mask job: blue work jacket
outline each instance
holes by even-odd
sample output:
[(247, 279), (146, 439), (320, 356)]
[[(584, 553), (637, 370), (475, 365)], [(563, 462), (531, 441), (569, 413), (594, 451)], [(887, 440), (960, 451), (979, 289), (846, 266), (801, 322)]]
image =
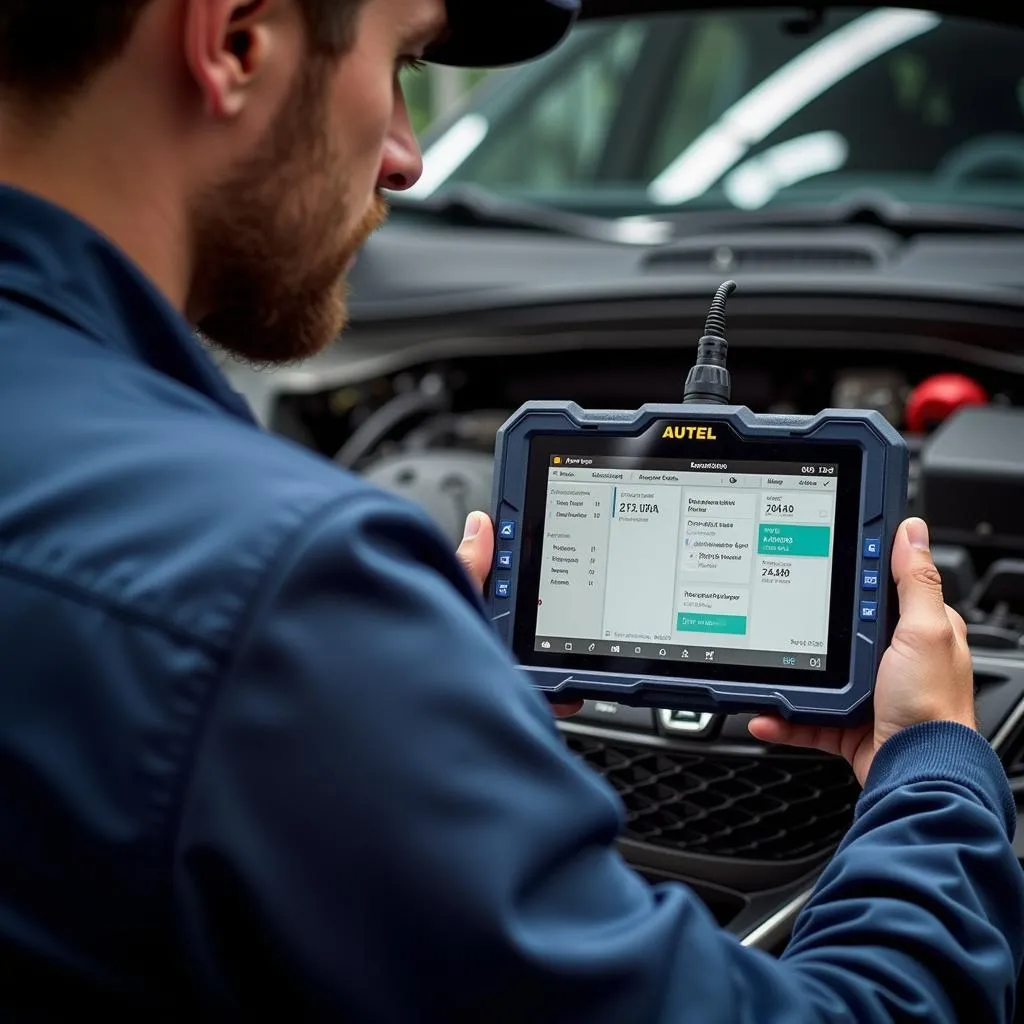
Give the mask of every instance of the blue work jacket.
[(739, 945), (684, 884), (646, 885), (614, 849), (624, 816), (618, 795), (565, 746), (547, 704), (523, 680), (486, 620), (476, 593), (444, 538), (420, 510), (260, 427), (182, 319), (123, 253), (81, 221), (37, 198), (0, 188), (0, 1019), (7, 1024), (89, 1018), (115, 1022), (288, 1020), (383, 1024), (528, 1022), (532, 1024), (756, 1024), (1007, 1021), (1024, 943), (1023, 876), (1010, 844), (1017, 817), (1003, 769), (985, 740), (961, 725), (931, 723), (902, 732), (879, 751), (848, 835), (822, 876), (781, 959)]

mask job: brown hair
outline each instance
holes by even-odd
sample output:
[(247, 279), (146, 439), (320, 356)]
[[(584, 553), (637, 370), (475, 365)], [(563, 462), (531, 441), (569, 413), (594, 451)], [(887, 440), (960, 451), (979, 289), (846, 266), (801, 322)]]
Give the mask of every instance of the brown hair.
[[(59, 103), (87, 84), (90, 78), (120, 54), (130, 38), (139, 16), (149, 0), (0, 0), (0, 98), (11, 98), (30, 105)], [(364, 0), (297, 0), (306, 18), (314, 51), (339, 56), (352, 44), (358, 11)]]

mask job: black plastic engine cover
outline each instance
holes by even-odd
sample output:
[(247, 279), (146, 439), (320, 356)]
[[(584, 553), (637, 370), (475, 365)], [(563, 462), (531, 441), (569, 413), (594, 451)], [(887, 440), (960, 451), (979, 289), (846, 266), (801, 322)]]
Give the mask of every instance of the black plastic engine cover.
[(988, 405), (963, 408), (952, 416), (928, 439), (921, 453), (919, 487), (920, 507), (936, 542), (1019, 551), (1024, 551), (1024, 409)]

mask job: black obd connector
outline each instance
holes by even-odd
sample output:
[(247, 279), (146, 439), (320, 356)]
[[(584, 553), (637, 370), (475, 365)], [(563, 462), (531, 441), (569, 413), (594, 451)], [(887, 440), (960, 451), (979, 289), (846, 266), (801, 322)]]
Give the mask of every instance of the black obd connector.
[(731, 378), (726, 366), (728, 347), (725, 331), (725, 306), (727, 298), (737, 287), (735, 282), (730, 280), (719, 287), (712, 301), (705, 325), (704, 336), (699, 340), (697, 358), (687, 376), (682, 400), (684, 404), (698, 403), (728, 405), (731, 397)]

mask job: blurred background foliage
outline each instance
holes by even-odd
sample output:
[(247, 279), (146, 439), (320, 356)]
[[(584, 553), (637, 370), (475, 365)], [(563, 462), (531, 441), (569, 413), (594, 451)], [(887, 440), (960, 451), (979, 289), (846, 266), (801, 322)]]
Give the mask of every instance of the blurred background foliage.
[(419, 70), (406, 70), (402, 75), (402, 84), (414, 129), (420, 133), (434, 120), (455, 105), (489, 74), (489, 70), (447, 68), (429, 65)]

